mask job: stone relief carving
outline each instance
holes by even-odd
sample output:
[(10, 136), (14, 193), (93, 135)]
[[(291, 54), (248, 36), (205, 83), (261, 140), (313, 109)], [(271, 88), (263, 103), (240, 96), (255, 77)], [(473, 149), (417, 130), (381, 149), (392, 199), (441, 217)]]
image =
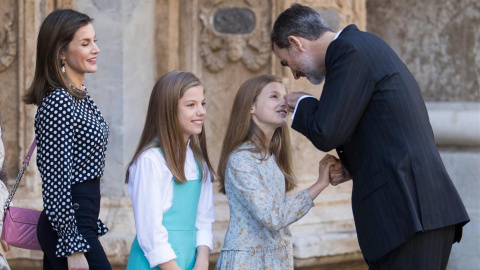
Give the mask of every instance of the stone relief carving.
[(14, 61), (16, 57), (17, 51), (17, 46), (15, 34), (12, 28), (14, 19), (13, 18), (13, 9), (4, 14), (3, 27), (0, 31), (0, 72), (4, 71), (11, 66)]
[[(229, 62), (235, 62), (242, 61), (245, 67), (252, 71), (256, 71), (266, 65), (269, 59), (271, 54), (269, 32), (270, 34), (270, 12), (269, 1), (255, 0), (234, 1), (212, 0), (208, 0), (201, 5), (199, 17), (203, 25), (203, 29), (200, 38), (200, 53), (204, 61), (205, 65), (211, 72), (216, 73), (223, 69)], [(224, 20), (220, 20), (214, 19), (217, 12), (239, 12), (240, 23), (251, 24), (255, 25), (247, 25), (240, 29), (234, 29), (228, 33), (220, 33), (216, 28), (229, 28), (222, 25), (214, 25), (217, 23), (229, 23)], [(250, 11), (254, 16), (253, 20), (248, 20)], [(254, 30), (249, 33), (245, 33), (245, 29), (252, 29)]]

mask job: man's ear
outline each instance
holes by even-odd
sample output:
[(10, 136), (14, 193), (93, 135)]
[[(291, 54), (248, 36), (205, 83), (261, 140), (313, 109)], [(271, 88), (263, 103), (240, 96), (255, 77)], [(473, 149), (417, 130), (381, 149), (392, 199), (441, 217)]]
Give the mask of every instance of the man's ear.
[(301, 37), (293, 36), (288, 36), (288, 39), (291, 45), (295, 46), (296, 49), (300, 51), (306, 51), (306, 49), (303, 43), (302, 42), (303, 39), (299, 38)]

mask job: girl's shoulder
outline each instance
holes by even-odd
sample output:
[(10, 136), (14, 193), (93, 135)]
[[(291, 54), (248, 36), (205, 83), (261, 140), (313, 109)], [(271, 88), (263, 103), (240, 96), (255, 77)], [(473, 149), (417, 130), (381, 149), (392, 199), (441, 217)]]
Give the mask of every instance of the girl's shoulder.
[(165, 160), (162, 153), (160, 152), (158, 148), (154, 147), (152, 147), (143, 151), (138, 157), (135, 163), (151, 160), (150, 161), (162, 162), (163, 164), (165, 161)]
[(232, 153), (229, 157), (229, 163), (233, 162), (234, 163), (238, 163), (257, 160), (260, 156), (260, 154), (255, 152), (256, 147), (253, 143), (249, 142), (245, 142), (242, 144), (235, 150)]

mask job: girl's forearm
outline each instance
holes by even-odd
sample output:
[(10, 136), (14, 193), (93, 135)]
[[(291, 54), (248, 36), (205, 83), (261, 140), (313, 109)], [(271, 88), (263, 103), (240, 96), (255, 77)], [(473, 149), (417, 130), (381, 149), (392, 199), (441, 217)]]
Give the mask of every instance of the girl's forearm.
[(208, 267), (209, 263), (209, 257), (210, 249), (209, 247), (204, 245), (201, 245), (197, 247), (196, 264), (196, 266)]

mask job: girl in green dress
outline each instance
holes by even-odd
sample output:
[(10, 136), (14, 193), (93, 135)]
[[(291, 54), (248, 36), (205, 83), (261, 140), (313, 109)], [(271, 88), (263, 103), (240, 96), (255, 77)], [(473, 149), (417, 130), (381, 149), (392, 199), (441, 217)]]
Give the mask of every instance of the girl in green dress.
[(212, 183), (210, 173), (211, 167), (207, 152), (203, 124), (206, 115), (204, 89), (199, 80), (193, 74), (186, 72), (172, 71), (159, 79), (152, 91), (144, 128), (138, 147), (127, 172), (126, 178), (134, 212), (137, 235), (132, 245), (127, 266), (129, 270), (157, 269), (194, 270), (208, 270), (208, 254), (212, 249), (212, 225), (214, 218)]

